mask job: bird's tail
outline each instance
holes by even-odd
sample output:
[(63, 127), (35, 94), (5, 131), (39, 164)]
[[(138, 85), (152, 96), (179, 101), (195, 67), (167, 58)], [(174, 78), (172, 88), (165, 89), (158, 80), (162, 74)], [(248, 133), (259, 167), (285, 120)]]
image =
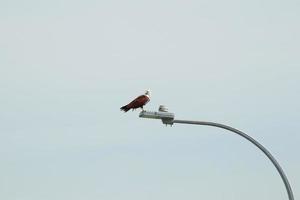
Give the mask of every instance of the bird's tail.
[(130, 107), (129, 109), (127, 105), (123, 106), (119, 109), (125, 112), (128, 112), (126, 111), (130, 110)]

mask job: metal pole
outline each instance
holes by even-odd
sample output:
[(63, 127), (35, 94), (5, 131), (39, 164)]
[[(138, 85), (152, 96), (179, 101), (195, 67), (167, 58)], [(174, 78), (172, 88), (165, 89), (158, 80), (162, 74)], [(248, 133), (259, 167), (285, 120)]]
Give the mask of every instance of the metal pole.
[(229, 131), (233, 132), (241, 136), (249, 141), (261, 150), (269, 159), (273, 164), (277, 170), (281, 177), (284, 183), (285, 187), (286, 188), (289, 200), (294, 200), (294, 198), (292, 190), (290, 185), (288, 179), (283, 170), (279, 164), (276, 160), (266, 148), (254, 139), (241, 131), (226, 125), (221, 124), (212, 122), (199, 121), (179, 120), (175, 120), (171, 121), (174, 123), (189, 124), (200, 125), (211, 126), (220, 128), (225, 129)]

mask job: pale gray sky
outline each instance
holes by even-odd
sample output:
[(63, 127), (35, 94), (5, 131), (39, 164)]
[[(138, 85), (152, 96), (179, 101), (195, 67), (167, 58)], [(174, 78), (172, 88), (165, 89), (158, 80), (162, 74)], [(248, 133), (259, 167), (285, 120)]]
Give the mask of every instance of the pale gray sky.
[(137, 111), (124, 114), (119, 111), (120, 107), (150, 87), (153, 97), (145, 109), (156, 110), (160, 104), (165, 104), (180, 119), (205, 120), (228, 124), (244, 131), (258, 140), (270, 150), (285, 170), (295, 194), (295, 199), (300, 199), (300, 160), (299, 155), (300, 103), (300, 0), (226, 1), (217, 0), (177, 1), (164, 0), (156, 1), (76, 1), (66, 0), (36, 1), (5, 0), (0, 3), (0, 199), (11, 200), (100, 200), (148, 200), (173, 199), (242, 200), (264, 199), (281, 200), (287, 198), (283, 183), (272, 165), (260, 151), (243, 139), (225, 131), (209, 127), (176, 125), (172, 127), (164, 127), (159, 121), (139, 119)]

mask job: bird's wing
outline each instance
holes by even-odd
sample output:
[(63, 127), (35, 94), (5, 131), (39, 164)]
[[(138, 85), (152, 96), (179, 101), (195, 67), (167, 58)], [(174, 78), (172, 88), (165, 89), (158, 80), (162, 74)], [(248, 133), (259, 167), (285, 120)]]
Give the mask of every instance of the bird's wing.
[(145, 105), (149, 100), (149, 98), (147, 96), (143, 95), (142, 95), (138, 97), (128, 104), (130, 106), (128, 107), (139, 106), (137, 107)]

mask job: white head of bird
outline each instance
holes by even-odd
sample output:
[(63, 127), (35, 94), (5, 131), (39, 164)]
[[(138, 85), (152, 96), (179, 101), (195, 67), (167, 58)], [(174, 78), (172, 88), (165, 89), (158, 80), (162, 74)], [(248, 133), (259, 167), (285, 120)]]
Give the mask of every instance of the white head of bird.
[(149, 89), (145, 91), (145, 97), (146, 95), (149, 99), (151, 95), (151, 93)]

